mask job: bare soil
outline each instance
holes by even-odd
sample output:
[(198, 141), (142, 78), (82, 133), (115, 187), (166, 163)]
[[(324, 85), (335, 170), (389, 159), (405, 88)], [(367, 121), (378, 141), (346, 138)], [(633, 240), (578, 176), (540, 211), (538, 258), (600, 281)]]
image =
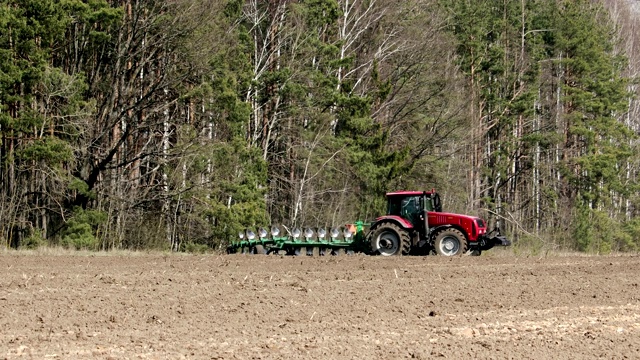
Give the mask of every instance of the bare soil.
[(26, 255), (7, 252), (0, 254), (0, 358), (67, 359), (257, 359), (305, 358), (310, 359), (480, 358), (508, 359), (579, 358), (640, 359), (640, 256), (589, 256), (515, 257), (487, 253), (480, 257), (401, 257), (389, 258), (364, 256), (292, 257), (249, 255), (163, 255), (159, 254), (101, 255)]

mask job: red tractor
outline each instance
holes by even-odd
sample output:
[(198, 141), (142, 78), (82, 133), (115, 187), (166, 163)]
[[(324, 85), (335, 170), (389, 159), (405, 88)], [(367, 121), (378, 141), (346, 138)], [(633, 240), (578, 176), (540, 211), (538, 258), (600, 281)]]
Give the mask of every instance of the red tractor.
[(508, 246), (512, 243), (500, 234), (499, 228), (488, 233), (485, 221), (480, 218), (466, 215), (442, 212), (442, 206), (440, 196), (433, 191), (403, 191), (387, 193), (388, 205), (387, 214), (376, 219), (371, 225), (367, 238), (373, 252), (384, 256), (399, 255), (407, 255), (411, 253), (420, 253), (424, 254), (434, 252), (446, 256), (454, 256), (463, 254), (469, 251), (473, 255), (480, 255), (481, 251), (490, 249), (495, 246)]

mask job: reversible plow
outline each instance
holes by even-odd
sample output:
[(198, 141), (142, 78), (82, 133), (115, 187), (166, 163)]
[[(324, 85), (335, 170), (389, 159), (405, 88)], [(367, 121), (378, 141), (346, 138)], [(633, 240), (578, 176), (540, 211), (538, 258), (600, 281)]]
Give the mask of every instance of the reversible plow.
[(360, 221), (340, 227), (295, 228), (291, 230), (283, 226), (273, 226), (268, 230), (263, 227), (245, 230), (239, 233), (238, 238), (231, 241), (227, 251), (231, 253), (300, 255), (310, 255), (321, 256), (360, 252), (385, 256), (398, 255), (424, 255), (433, 253), (446, 256), (453, 256), (465, 254), (480, 255), (482, 251), (498, 246), (508, 246), (512, 243), (496, 228), (492, 231), (487, 231), (486, 223), (482, 218), (466, 215), (443, 212), (439, 195), (433, 191), (404, 191), (387, 193), (388, 206), (387, 214), (370, 223)]
[(349, 254), (357, 252), (366, 252), (367, 246), (364, 240), (364, 222), (357, 222), (353, 224), (349, 224), (342, 227), (333, 227), (329, 228), (319, 227), (314, 228), (308, 227), (303, 229), (299, 228), (288, 229), (284, 226), (273, 226), (268, 230), (262, 227), (255, 229), (246, 229), (238, 234), (238, 240), (232, 242), (227, 249), (228, 253), (259, 254), (303, 255), (318, 256)]

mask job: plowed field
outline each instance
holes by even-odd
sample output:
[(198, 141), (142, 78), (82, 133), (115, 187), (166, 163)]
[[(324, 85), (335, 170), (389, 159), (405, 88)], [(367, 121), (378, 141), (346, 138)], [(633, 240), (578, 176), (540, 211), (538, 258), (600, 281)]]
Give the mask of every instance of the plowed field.
[(323, 359), (469, 358), (522, 359), (569, 358), (640, 359), (640, 256), (590, 256), (515, 257), (498, 250), (479, 257), (444, 258), (435, 256), (386, 258), (365, 256), (295, 257), (248, 255), (167, 255), (23, 255), (6, 252), (0, 255), (0, 358), (55, 359), (273, 359), (290, 358)]

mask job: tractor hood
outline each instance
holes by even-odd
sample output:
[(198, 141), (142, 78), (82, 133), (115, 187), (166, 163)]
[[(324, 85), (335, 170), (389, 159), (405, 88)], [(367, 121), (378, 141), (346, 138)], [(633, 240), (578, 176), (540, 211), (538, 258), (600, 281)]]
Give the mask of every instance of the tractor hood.
[(428, 212), (428, 222), (430, 227), (447, 226), (453, 226), (462, 228), (467, 233), (469, 242), (473, 242), (477, 241), (478, 237), (486, 233), (486, 224), (484, 220), (480, 218), (472, 216), (460, 214), (440, 212)]
[(473, 222), (478, 220), (480, 226), (484, 228), (486, 223), (480, 218), (472, 216), (461, 214), (441, 212), (428, 212), (430, 226), (433, 220), (433, 225), (448, 224), (456, 224), (461, 225), (465, 222)]

